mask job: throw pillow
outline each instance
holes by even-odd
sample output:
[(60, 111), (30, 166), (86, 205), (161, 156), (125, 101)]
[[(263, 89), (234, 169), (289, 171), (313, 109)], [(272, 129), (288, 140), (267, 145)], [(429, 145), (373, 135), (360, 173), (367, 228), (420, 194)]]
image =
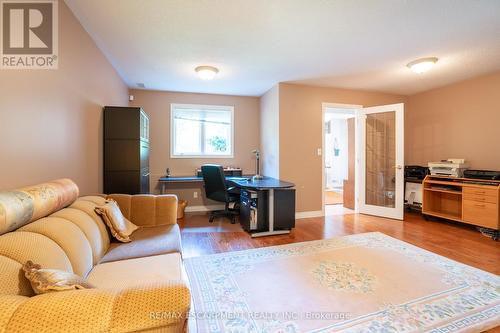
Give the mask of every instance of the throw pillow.
[(104, 221), (109, 228), (113, 237), (122, 242), (130, 242), (130, 235), (139, 228), (123, 216), (116, 201), (112, 200), (107, 200), (106, 204), (95, 208), (96, 213), (101, 216)]
[(85, 279), (72, 273), (54, 269), (42, 269), (40, 265), (35, 264), (31, 261), (27, 261), (22, 268), (26, 277), (29, 281), (35, 293), (40, 294), (57, 291), (84, 289), (88, 289), (95, 288)]

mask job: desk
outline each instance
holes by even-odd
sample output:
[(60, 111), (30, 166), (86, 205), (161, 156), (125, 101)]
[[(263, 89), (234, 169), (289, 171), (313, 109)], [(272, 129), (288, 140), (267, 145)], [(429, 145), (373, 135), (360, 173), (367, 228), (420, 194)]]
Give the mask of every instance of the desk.
[[(267, 200), (262, 203), (267, 203), (267, 223), (267, 230), (265, 231), (251, 233), (251, 237), (258, 237), (290, 233), (290, 229), (280, 230), (275, 230), (275, 205), (276, 201), (275, 194), (275, 190), (282, 190), (294, 188), (294, 184), (292, 183), (269, 177), (265, 177), (259, 180), (245, 179), (234, 179), (227, 178), (228, 181), (243, 190), (259, 191), (265, 195)], [(293, 203), (287, 202), (288, 204), (285, 210), (290, 209), (287, 213), (289, 214), (293, 214), (291, 218), (294, 220), (295, 210), (295, 193), (293, 193)], [(265, 208), (260, 202), (261, 209)]]
[[(267, 230), (259, 232), (250, 233), (252, 237), (256, 237), (290, 233), (290, 230), (275, 230), (275, 214), (276, 210), (275, 203), (275, 191), (289, 189), (293, 188), (295, 185), (292, 183), (269, 177), (265, 177), (259, 180), (253, 180), (249, 174), (248, 176), (236, 177), (226, 177), (226, 181), (232, 185), (244, 190), (258, 191), (264, 195), (266, 199), (262, 204), (267, 204), (267, 219), (266, 223)], [(168, 184), (181, 183), (203, 183), (203, 178), (195, 176), (171, 177), (163, 177), (159, 179), (160, 189), (161, 193), (164, 194)], [(295, 215), (295, 200), (293, 200), (293, 204), (290, 205), (291, 214)], [(262, 205), (261, 209), (265, 209), (264, 205)]]
[(500, 181), (493, 181), (474, 179), (427, 175), (423, 182), (423, 201), (422, 214), (429, 215), (496, 230), (496, 235), (494, 238), (498, 239), (498, 232), (500, 229)]
[[(168, 184), (183, 183), (192, 183), (203, 184), (203, 177), (199, 176), (171, 176), (169, 177), (162, 177), (158, 180), (160, 187), (160, 193), (164, 195)], [(226, 181), (239, 180), (245, 180), (250, 179), (253, 175), (247, 175), (243, 176), (232, 176), (226, 177)]]

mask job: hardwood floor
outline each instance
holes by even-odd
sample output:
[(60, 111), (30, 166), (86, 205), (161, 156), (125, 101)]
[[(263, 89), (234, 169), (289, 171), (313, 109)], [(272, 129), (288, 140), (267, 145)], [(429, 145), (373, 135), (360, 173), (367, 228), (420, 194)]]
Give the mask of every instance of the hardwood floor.
[(335, 191), (329, 190), (327, 191), (325, 191), (325, 204), (327, 205), (342, 204), (343, 202), (343, 194)]
[(184, 257), (190, 257), (223, 252), (232, 251), (298, 242), (322, 239), (351, 234), (378, 231), (454, 260), (500, 275), (500, 242), (496, 242), (480, 234), (475, 228), (466, 225), (438, 220), (425, 221), (419, 213), (407, 213), (404, 222), (358, 214), (349, 214), (297, 220), (296, 227), (291, 234), (257, 238), (252, 238), (237, 226), (231, 226), (227, 220), (216, 221), (213, 226), (208, 223), (208, 218), (206, 214), (188, 214), (184, 219), (178, 220), (182, 231), (183, 253)]

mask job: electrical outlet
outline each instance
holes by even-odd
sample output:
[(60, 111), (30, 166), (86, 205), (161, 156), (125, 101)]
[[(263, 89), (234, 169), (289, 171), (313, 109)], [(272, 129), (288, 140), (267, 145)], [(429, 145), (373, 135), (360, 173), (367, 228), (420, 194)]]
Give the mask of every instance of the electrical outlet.
[(193, 198), (198, 198), (198, 192), (196, 191), (194, 192), (193, 193)]
[(322, 155), (322, 150), (323, 149), (319, 148), (317, 150), (317, 155), (320, 156)]

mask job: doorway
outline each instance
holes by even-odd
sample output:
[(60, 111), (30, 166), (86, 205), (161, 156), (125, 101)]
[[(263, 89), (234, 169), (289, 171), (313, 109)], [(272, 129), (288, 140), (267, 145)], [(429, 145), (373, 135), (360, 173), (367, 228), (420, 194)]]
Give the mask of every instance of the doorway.
[[(338, 104), (323, 103), (323, 124), (322, 169), (323, 179), (322, 186), (323, 198), (322, 202), (324, 215), (342, 215), (357, 212), (364, 214), (386, 217), (398, 220), (404, 220), (404, 202), (404, 103), (368, 107), (364, 108), (360, 105)], [(346, 153), (348, 157), (347, 178), (342, 179), (344, 164), (329, 157), (333, 153), (333, 158), (340, 157), (341, 151), (346, 146), (341, 144), (341, 136), (342, 130), (338, 130), (336, 141), (334, 136), (329, 139), (330, 144), (326, 144), (327, 138), (335, 127), (327, 122), (334, 119), (340, 119), (348, 123), (348, 145)], [(333, 196), (337, 201), (327, 201), (327, 194), (330, 190), (337, 193)], [(342, 193), (342, 200), (337, 194)], [(327, 169), (332, 169), (327, 175)]]
[(355, 142), (356, 132), (356, 110), (362, 106), (356, 105), (332, 104), (323, 104), (323, 206), (325, 215), (341, 215), (355, 212), (355, 166), (356, 146)]

